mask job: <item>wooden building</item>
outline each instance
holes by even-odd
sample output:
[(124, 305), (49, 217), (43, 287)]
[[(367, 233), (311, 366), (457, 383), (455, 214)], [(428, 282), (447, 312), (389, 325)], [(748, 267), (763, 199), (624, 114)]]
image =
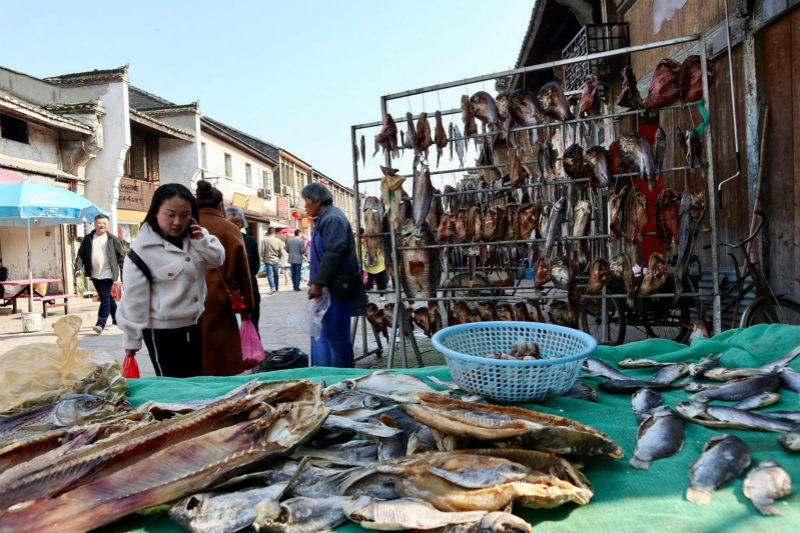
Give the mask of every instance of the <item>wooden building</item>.
[[(758, 248), (765, 271), (775, 292), (800, 300), (800, 182), (793, 176), (800, 168), (800, 134), (794, 139), (794, 123), (800, 123), (800, 87), (795, 91), (794, 82), (800, 78), (800, 13), (797, 0), (761, 2), (728, 0), (728, 23), (732, 48), (733, 85), (730, 77), (724, 0), (536, 0), (516, 66), (521, 67), (562, 59), (577, 40), (579, 34), (600, 26), (601, 46), (612, 48), (638, 45), (696, 34), (704, 35), (704, 40), (630, 54), (628, 61), (635, 71), (642, 98), (646, 95), (654, 69), (661, 58), (670, 57), (679, 62), (698, 51), (704, 41), (709, 61), (709, 103), (715, 186), (737, 173), (737, 151), (741, 162), (741, 174), (723, 185), (717, 207), (718, 241), (736, 241), (748, 236), (752, 206), (756, 200), (759, 169), (762, 165), (763, 179), (760, 191), (761, 208), (767, 214), (762, 242)], [(658, 123), (668, 134), (666, 167), (679, 166), (683, 157), (674, 130), (695, 127), (703, 120), (695, 107), (609, 121), (604, 126), (616, 133)], [(705, 175), (699, 170), (664, 174), (663, 185), (681, 191), (707, 189)], [(554, 77), (565, 84), (570, 74), (561, 69), (528, 73), (513, 80), (514, 86), (538, 87)], [(605, 112), (613, 112), (621, 84), (619, 63), (612, 63), (606, 82)], [(702, 247), (710, 243), (710, 233), (701, 233), (695, 251), (703, 264), (709, 264), (709, 252)], [(770, 109), (766, 131), (764, 161), (758, 160), (765, 105)], [(719, 264), (729, 266), (733, 264), (723, 251)], [(734, 129), (732, 100), (735, 106), (737, 121)]]

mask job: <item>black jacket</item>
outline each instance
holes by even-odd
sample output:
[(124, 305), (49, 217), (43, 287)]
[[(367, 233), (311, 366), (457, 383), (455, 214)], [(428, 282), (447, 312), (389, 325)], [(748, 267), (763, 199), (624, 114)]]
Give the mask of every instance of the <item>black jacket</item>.
[[(118, 238), (109, 232), (108, 235), (107, 245), (108, 256), (110, 259), (110, 265), (112, 273), (112, 281), (119, 280), (125, 255), (123, 252), (121, 244)], [(94, 230), (84, 238), (79, 249), (75, 263), (75, 271), (83, 268), (86, 278), (92, 278), (92, 242), (95, 236)]]

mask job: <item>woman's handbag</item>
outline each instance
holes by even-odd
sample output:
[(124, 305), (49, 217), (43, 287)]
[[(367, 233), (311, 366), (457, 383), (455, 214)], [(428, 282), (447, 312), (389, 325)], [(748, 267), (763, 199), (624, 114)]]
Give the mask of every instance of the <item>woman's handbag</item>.
[(238, 314), (243, 312), (248, 308), (241, 292), (237, 289), (230, 290), (225, 282), (224, 278), (221, 273), (220, 268), (215, 268), (222, 282), (224, 288), (229, 297), (231, 305), (231, 309), (234, 314)]

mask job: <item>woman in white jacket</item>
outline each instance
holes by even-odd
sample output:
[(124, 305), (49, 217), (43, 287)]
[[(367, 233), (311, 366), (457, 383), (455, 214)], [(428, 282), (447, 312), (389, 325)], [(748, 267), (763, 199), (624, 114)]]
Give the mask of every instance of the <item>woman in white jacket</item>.
[(125, 290), (117, 311), (117, 322), (124, 335), (123, 346), (127, 356), (134, 356), (144, 340), (157, 376), (191, 377), (201, 375), (202, 340), (199, 321), (204, 309), (206, 290), (204, 275), (206, 268), (219, 267), (224, 261), (225, 251), (218, 239), (197, 224), (199, 216), (195, 198), (185, 186), (173, 183), (160, 186), (154, 193), (150, 207), (124, 262), (123, 281)]

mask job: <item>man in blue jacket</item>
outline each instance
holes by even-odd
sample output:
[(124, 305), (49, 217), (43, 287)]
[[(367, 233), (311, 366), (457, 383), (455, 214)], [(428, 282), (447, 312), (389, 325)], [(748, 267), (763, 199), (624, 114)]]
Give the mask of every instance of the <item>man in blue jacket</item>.
[(116, 325), (116, 303), (111, 295), (112, 285), (120, 276), (124, 255), (121, 244), (118, 238), (108, 232), (109, 220), (106, 215), (100, 214), (95, 217), (94, 224), (95, 229), (84, 238), (78, 252), (75, 264), (75, 276), (79, 276), (82, 267), (86, 277), (91, 279), (100, 299), (97, 322), (93, 329), (96, 334), (101, 334), (105, 328), (110, 313), (112, 325)]

